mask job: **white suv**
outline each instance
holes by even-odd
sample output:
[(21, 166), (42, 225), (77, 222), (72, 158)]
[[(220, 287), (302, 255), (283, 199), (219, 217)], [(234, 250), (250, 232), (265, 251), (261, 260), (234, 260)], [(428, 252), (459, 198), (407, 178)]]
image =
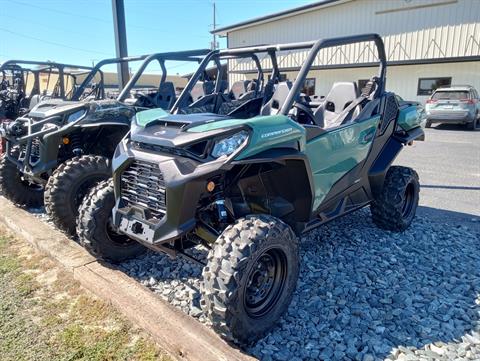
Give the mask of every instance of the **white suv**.
[(452, 87), (437, 88), (426, 102), (426, 128), (430, 127), (432, 123), (466, 124), (469, 129), (475, 130), (478, 126), (480, 114), (480, 102), (479, 95), (476, 89), (471, 86), (451, 86)]

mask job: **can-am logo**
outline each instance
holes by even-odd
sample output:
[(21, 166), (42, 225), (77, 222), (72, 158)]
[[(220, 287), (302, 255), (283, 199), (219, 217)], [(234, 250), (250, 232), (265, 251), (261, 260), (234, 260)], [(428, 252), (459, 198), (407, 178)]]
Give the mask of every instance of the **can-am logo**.
[(284, 129), (267, 133), (262, 134), (261, 137), (261, 138), (265, 138), (275, 136), (281, 135), (289, 133), (293, 131), (293, 128), (288, 128)]

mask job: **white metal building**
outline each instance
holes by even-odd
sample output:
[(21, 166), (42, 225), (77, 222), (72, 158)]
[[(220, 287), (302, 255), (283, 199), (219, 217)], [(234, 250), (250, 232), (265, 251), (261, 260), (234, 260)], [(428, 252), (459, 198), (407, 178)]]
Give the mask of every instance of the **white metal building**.
[[(381, 35), (384, 41), (389, 64), (387, 71), (387, 89), (392, 90), (404, 98), (423, 102), (438, 85), (461, 84), (474, 85), (480, 92), (480, 0), (324, 0), (304, 6), (216, 29), (215, 33), (227, 37), (227, 44), (230, 48), (253, 45), (304, 41), (373, 32)], [(357, 81), (362, 87), (362, 82), (371, 77), (373, 63), (376, 59), (372, 44), (358, 44), (351, 46), (340, 47), (321, 51), (315, 64), (315, 70), (309, 75), (308, 92), (318, 95), (326, 95), (334, 81)], [(293, 80), (306, 52), (290, 52), (279, 57), (278, 62), (282, 72), (288, 79)], [(238, 62), (230, 61), (231, 81), (254, 77), (251, 62)], [(266, 58), (261, 66), (268, 69), (269, 65)]]

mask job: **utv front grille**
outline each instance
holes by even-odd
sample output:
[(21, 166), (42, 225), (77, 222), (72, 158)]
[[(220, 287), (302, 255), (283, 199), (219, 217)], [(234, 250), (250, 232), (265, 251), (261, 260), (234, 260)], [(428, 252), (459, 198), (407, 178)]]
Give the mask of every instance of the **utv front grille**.
[(188, 156), (188, 153), (184, 150), (180, 148), (162, 146), (158, 145), (145, 143), (141, 142), (133, 142), (133, 147), (137, 149), (144, 150), (161, 153), (165, 153), (186, 157)]
[(27, 155), (27, 150), (30, 149), (30, 155), (28, 161), (29, 164), (33, 166), (37, 163), (40, 158), (40, 139), (38, 138), (32, 138), (31, 143), (30, 147), (29, 144), (24, 144), (20, 146), (20, 155), (19, 159), (24, 160), (26, 160), (25, 159)]
[(126, 168), (126, 169), (121, 175), (121, 199), (125, 207), (139, 206), (146, 210), (146, 216), (150, 219), (158, 220), (162, 219), (166, 212), (166, 206), (165, 185), (163, 175), (157, 164), (140, 161), (135, 161)]
[(40, 156), (40, 139), (38, 138), (33, 138), (32, 141), (32, 145), (30, 157), (30, 162), (33, 164), (37, 162), (39, 160)]
[(200, 160), (206, 157), (206, 153), (207, 141), (203, 141), (194, 144), (185, 149), (176, 147), (170, 147), (140, 142), (132, 142), (133, 146), (135, 149), (151, 151), (153, 152), (170, 154), (182, 157), (189, 158), (196, 160)]

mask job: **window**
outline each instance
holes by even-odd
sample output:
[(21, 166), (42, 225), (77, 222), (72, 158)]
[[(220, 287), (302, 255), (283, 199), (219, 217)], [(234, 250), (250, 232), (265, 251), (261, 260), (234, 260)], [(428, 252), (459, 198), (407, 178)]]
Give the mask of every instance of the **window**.
[(360, 81), (359, 79), (357, 83), (358, 85), (358, 89), (361, 91), (367, 84), (369, 80), (370, 79), (360, 79)]
[(439, 100), (454, 100), (469, 99), (469, 95), (470, 95), (468, 91), (450, 91), (438, 90), (432, 97), (432, 99)]
[(312, 96), (315, 95), (315, 78), (307, 78), (305, 81), (301, 91), (301, 93), (303, 93), (308, 96)]
[(419, 78), (418, 82), (417, 95), (430, 95), (434, 92), (433, 91), (440, 87), (450, 86), (452, 78), (450, 77), (441, 77), (437, 78)]
[[(283, 82), (287, 81), (287, 75), (285, 74), (279, 74), (278, 79), (279, 82)], [(272, 79), (271, 78), (271, 75), (268, 75), (268, 80)]]

